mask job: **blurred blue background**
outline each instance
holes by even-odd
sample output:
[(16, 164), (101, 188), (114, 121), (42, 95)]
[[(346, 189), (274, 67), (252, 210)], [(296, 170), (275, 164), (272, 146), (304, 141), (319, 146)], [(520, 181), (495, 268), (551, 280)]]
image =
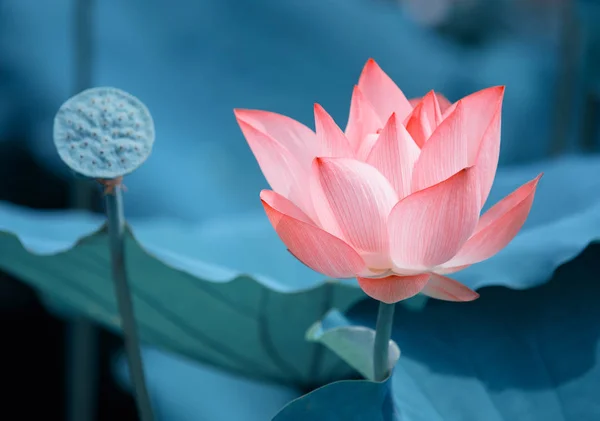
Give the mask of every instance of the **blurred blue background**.
[[(54, 113), (65, 99), (89, 86), (118, 86), (145, 101), (154, 116), (158, 136), (154, 151), (147, 163), (127, 179), (127, 216), (173, 218), (186, 222), (261, 212), (258, 191), (267, 185), (233, 118), (233, 107), (264, 109), (286, 114), (312, 127), (312, 103), (320, 102), (343, 128), (347, 117), (351, 91), (366, 60), (372, 56), (411, 98), (435, 89), (453, 101), (478, 89), (497, 84), (507, 85), (503, 115), (501, 165), (508, 166), (571, 153), (592, 154), (600, 148), (597, 123), (600, 90), (598, 60), (600, 6), (592, 0), (259, 0), (248, 2), (239, 0), (0, 0), (0, 200), (41, 209), (83, 208), (101, 211), (99, 190), (82, 180), (76, 182), (56, 154), (51, 137)], [(74, 333), (41, 306), (34, 292), (6, 274), (0, 274), (0, 312), (5, 327), (0, 362), (3, 383), (13, 389), (2, 411), (18, 411), (22, 419), (66, 420), (68, 339)], [(97, 420), (136, 419), (131, 399), (116, 385), (110, 373), (111, 358), (121, 342), (109, 333), (102, 331), (87, 341), (91, 353), (99, 352)], [(27, 405), (32, 395), (44, 395), (49, 403), (42, 407)]]

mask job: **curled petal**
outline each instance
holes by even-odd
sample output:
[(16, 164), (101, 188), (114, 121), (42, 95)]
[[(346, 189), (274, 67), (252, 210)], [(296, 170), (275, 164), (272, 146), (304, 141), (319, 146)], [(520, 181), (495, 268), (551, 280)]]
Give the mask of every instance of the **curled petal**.
[(401, 199), (410, 194), (411, 190), (411, 177), (414, 165), (419, 155), (420, 151), (407, 130), (394, 113), (392, 115), (381, 133), (367, 158), (366, 162), (376, 168), (389, 180)]
[(277, 212), (266, 213), (272, 225), (276, 228), (279, 222), (278, 217), (287, 216), (309, 224), (315, 225), (311, 218), (292, 202), (276, 192), (268, 190), (262, 190), (260, 194), (261, 201), (267, 204), (271, 208)]
[(470, 166), (476, 166), (480, 181), (481, 199), (481, 207), (489, 193), (495, 175), (498, 159), (500, 143), (500, 125), (501, 109), (504, 87), (494, 87), (477, 92), (462, 99), (446, 111), (447, 115), (423, 146), (413, 174), (413, 191), (417, 191), (438, 183), (454, 174), (461, 169)]
[(236, 109), (234, 112), (237, 120), (244, 122), (258, 131), (266, 134), (286, 148), (305, 168), (309, 168), (312, 159), (317, 155), (318, 147), (315, 133), (309, 128), (297, 121), (289, 117), (276, 113), (258, 110)]
[(372, 104), (380, 120), (383, 122), (388, 120), (391, 114), (395, 112), (402, 122), (412, 110), (412, 106), (399, 88), (393, 81), (378, 65), (373, 59), (369, 59), (364, 67), (360, 77), (358, 85), (368, 101)]
[(355, 86), (353, 91), (348, 122), (345, 131), (345, 133), (354, 151), (359, 149), (362, 143), (367, 136), (374, 134), (383, 126), (383, 121), (379, 118), (372, 105), (366, 98), (358, 86)]
[(517, 234), (526, 220), (532, 205), (537, 185), (542, 175), (539, 176), (520, 187), (488, 210), (480, 219), (473, 235), (450, 261), (442, 265), (443, 268), (453, 268), (476, 263), (490, 258), (506, 246)]
[(345, 239), (360, 252), (380, 253), (386, 255), (388, 250), (388, 242), (386, 224), (387, 217), (391, 209), (398, 201), (398, 195), (387, 179), (375, 168), (365, 163), (356, 160), (340, 158), (315, 158), (314, 173), (322, 189), (323, 196), (314, 200), (324, 200), (328, 206), (319, 209), (327, 208), (337, 223)]
[[(286, 203), (284, 198), (263, 194), (261, 199), (267, 215), (280, 238), (294, 256), (304, 264), (317, 272), (333, 278), (352, 278), (366, 271), (365, 263), (358, 253), (349, 245), (342, 240), (322, 230), (311, 223), (292, 217), (292, 213), (297, 215), (297, 210), (291, 211), (290, 203)], [(286, 214), (270, 204), (277, 205), (280, 209), (284, 209), (291, 214)]]
[[(466, 112), (479, 122), (479, 127), (474, 127), (472, 132), (482, 131), (483, 135), (476, 153), (475, 162), (479, 172), (478, 176), (481, 195), (481, 201), (480, 205), (482, 209), (491, 190), (496, 173), (499, 158), (501, 135), (501, 114), (504, 91), (504, 87), (497, 87), (488, 89), (472, 95), (472, 99), (465, 98), (465, 106), (469, 107)], [(492, 116), (490, 121), (485, 125), (486, 117), (491, 113)], [(480, 112), (480, 117), (476, 117), (476, 110)]]
[(431, 273), (431, 277), (421, 292), (425, 295), (437, 299), (448, 301), (454, 301), (461, 302), (472, 301), (479, 298), (479, 294), (461, 283), (453, 279), (435, 273)]
[(336, 157), (353, 158), (354, 154), (349, 142), (345, 135), (332, 118), (319, 104), (315, 104), (314, 109), (316, 131), (319, 149), (316, 156), (329, 157)]
[(434, 91), (430, 91), (422, 100), (418, 102), (412, 112), (407, 118), (405, 125), (408, 131), (418, 146), (422, 147), (442, 120), (442, 116), (437, 98)]
[(357, 278), (359, 284), (362, 290), (369, 296), (377, 300), (390, 304), (404, 300), (414, 296), (420, 292), (425, 286), (430, 278), (430, 274), (420, 274), (411, 276), (390, 276), (382, 278)]
[[(492, 186), (498, 163), (500, 148), (501, 126), (501, 112), (505, 88), (504, 86), (496, 86), (476, 92), (464, 98), (460, 101), (463, 105), (465, 113), (468, 117), (468, 127), (466, 140), (468, 141), (468, 162), (477, 166), (479, 174), (481, 197), (480, 208), (484, 206)], [(454, 104), (447, 109), (446, 113), (452, 112), (456, 105)]]
[(460, 101), (454, 111), (444, 120), (439, 125), (421, 149), (421, 153), (414, 167), (412, 181), (412, 191), (414, 192), (428, 188), (448, 178), (462, 169), (470, 166), (468, 156), (468, 144), (462, 130), (468, 118)]
[(447, 109), (449, 109), (452, 105), (451, 101), (448, 100), (445, 96), (441, 94), (436, 92), (435, 95), (436, 95), (440, 110), (442, 114), (443, 115)]
[(374, 133), (376, 134), (370, 134), (365, 137), (361, 143), (359, 148), (356, 153), (356, 159), (360, 161), (366, 161), (374, 146), (377, 142), (379, 138), (380, 134)]
[[(438, 92), (435, 92), (435, 94), (442, 115), (453, 105), (451, 101), (448, 100), (445, 96)], [(421, 97), (417, 98), (413, 98), (409, 100), (409, 102), (413, 108), (417, 106), (422, 99)]]
[(473, 232), (477, 223), (479, 214), (479, 200), (477, 180), (474, 168), (468, 168), (440, 183), (424, 190), (414, 193), (400, 201), (391, 211), (388, 222), (391, 258), (396, 266), (407, 269), (427, 270), (447, 261), (456, 254)]
[(310, 198), (310, 193), (303, 185), (308, 177), (309, 172), (299, 162), (296, 158), (289, 150), (266, 133), (244, 120), (238, 119), (238, 123), (266, 179), (273, 190), (297, 204), (306, 212), (311, 213), (312, 206)]

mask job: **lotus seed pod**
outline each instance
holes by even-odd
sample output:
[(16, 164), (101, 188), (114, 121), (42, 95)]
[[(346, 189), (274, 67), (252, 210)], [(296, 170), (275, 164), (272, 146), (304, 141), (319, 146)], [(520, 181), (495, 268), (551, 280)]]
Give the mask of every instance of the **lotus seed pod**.
[(153, 120), (146, 106), (137, 98), (119, 89), (107, 87), (100, 87), (86, 90), (72, 97), (62, 105), (56, 115), (54, 123), (54, 143), (62, 160), (77, 173), (91, 178), (112, 179), (131, 173), (145, 161), (150, 155), (155, 136)]

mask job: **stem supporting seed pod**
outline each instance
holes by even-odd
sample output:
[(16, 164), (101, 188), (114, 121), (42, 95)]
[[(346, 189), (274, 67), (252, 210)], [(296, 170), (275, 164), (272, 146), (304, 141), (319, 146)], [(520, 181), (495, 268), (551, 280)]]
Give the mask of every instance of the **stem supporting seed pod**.
[(133, 171), (143, 163), (150, 155), (154, 139), (154, 124), (149, 111), (141, 101), (126, 92), (113, 88), (93, 88), (84, 91), (67, 100), (60, 108), (55, 118), (54, 127), (54, 141), (61, 159), (77, 174), (94, 179), (105, 186), (105, 198), (112, 267), (112, 273), (131, 379), (141, 421), (153, 421), (154, 417), (144, 375), (141, 353), (135, 319), (132, 295), (128, 284), (125, 254), (125, 240), (126, 226), (123, 208), (122, 185), (123, 176)]
[(138, 336), (131, 291), (128, 284), (125, 260), (125, 221), (123, 207), (122, 190), (119, 184), (113, 187), (112, 193), (105, 196), (110, 243), (112, 272), (119, 311), (121, 318), (121, 324), (124, 335), (124, 342), (131, 380), (141, 421), (153, 421), (154, 418), (145, 379)]

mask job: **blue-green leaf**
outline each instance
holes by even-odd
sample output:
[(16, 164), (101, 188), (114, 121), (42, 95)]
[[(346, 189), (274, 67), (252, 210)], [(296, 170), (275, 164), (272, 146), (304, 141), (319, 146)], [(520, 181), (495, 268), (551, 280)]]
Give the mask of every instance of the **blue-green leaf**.
[[(375, 336), (375, 331), (368, 327), (352, 325), (338, 310), (334, 309), (325, 315), (323, 320), (315, 323), (307, 332), (306, 336), (308, 340), (322, 343), (339, 356), (364, 377), (369, 380), (375, 380), (373, 363), (374, 359), (373, 355)], [(394, 341), (390, 341), (389, 345), (388, 364), (388, 371), (391, 371), (400, 357), (400, 350)]]
[(380, 383), (364, 380), (354, 380), (340, 381), (320, 388), (306, 395), (291, 402), (274, 417), (272, 421), (302, 421), (306, 420), (323, 421), (398, 421), (403, 420), (395, 406), (392, 393), (392, 378), (391, 377)]
[[(479, 378), (472, 373), (453, 375), (439, 369), (439, 361), (446, 351), (453, 359), (452, 351), (458, 346), (444, 338), (453, 332), (444, 323), (454, 322), (465, 329), (491, 330), (486, 334), (467, 332), (462, 339), (464, 347), (454, 358), (465, 357), (461, 363), (468, 365), (472, 355), (477, 356), (480, 347), (501, 342), (495, 361), (500, 364), (498, 376), (504, 376), (514, 363), (517, 367), (523, 363), (512, 359), (521, 357), (511, 346), (511, 324), (498, 326), (505, 314), (510, 316), (517, 305), (521, 319), (509, 321), (517, 326), (538, 323), (544, 333), (553, 320), (530, 320), (539, 311), (534, 303), (539, 297), (555, 300), (546, 305), (561, 307), (560, 290), (557, 297), (544, 297), (556, 288), (548, 290), (549, 286), (532, 290), (533, 296), (520, 297), (527, 292), (483, 288), (479, 302), (471, 304), (443, 303), (432, 300), (427, 303), (423, 316), (427, 321), (419, 322), (419, 316), (398, 306), (397, 323), (416, 323), (415, 329), (407, 329), (405, 335), (395, 337), (403, 352), (393, 379), (394, 392), (403, 400), (402, 412), (406, 421), (421, 421), (454, 420), (465, 414), (465, 419), (480, 421), (477, 408), (471, 408), (461, 399), (473, 393), (480, 396), (490, 382), (486, 377)], [(600, 159), (567, 158), (552, 162), (501, 170), (496, 180), (496, 186), (489, 203), (493, 203), (514, 187), (543, 170), (546, 174), (540, 185), (531, 216), (522, 233), (499, 255), (470, 269), (477, 276), (471, 279), (484, 284), (497, 282), (515, 289), (525, 288), (545, 282), (557, 266), (579, 253), (590, 242), (598, 238), (598, 208), (600, 200), (596, 174), (600, 173)], [(218, 232), (231, 237), (230, 230), (243, 232), (246, 237), (251, 230), (257, 240), (261, 228), (258, 220), (254, 225), (246, 222), (212, 224), (214, 234), (211, 241), (217, 241), (217, 247), (209, 248), (202, 243), (201, 250), (212, 260), (223, 264), (227, 241), (218, 242)], [(186, 399), (183, 395), (176, 401), (161, 395), (158, 386), (156, 399), (164, 403), (166, 420), (178, 420), (177, 415), (183, 406), (190, 413), (200, 411), (204, 404), (195, 399)], [(260, 268), (268, 254), (264, 249), (270, 247), (269, 237), (262, 233), (261, 244), (266, 246), (254, 251), (262, 254), (254, 260), (251, 253), (243, 254), (244, 243), (230, 241), (233, 252), (245, 260), (235, 262), (251, 267), (252, 261)], [(151, 378), (157, 383), (187, 383), (197, 380), (169, 371), (167, 357), (160, 364), (148, 363), (149, 372), (156, 370), (162, 374)], [(511, 373), (516, 391), (510, 393), (510, 382), (504, 390), (494, 387), (492, 399), (496, 400), (508, 394), (517, 401), (530, 399), (522, 390), (517, 374)], [(577, 271), (577, 266), (567, 265), (559, 270), (567, 288), (570, 276), (575, 280), (593, 282), (595, 272)], [(581, 316), (570, 302), (565, 314), (560, 316), (565, 322), (576, 324)], [(581, 421), (588, 421), (592, 408), (583, 405)], [(216, 395), (227, 394), (228, 387), (210, 389)], [(524, 420), (536, 419), (536, 408), (532, 408), (530, 415), (526, 412)], [(500, 298), (504, 301), (490, 312), (486, 309)], [(169, 226), (162, 227), (162, 235), (169, 238)], [(538, 387), (533, 394), (554, 394), (553, 390), (541, 392)], [(582, 384), (585, 403), (585, 390), (593, 390), (594, 386)], [(567, 299), (574, 300), (587, 295), (585, 291)], [(339, 388), (354, 387), (355, 383), (343, 382)], [(465, 314), (465, 308), (475, 304), (475, 309)], [(483, 397), (483, 405), (490, 405), (490, 398)], [(437, 390), (446, 388), (449, 392), (436, 395)], [(279, 263), (278, 258), (269, 260), (270, 265)], [(364, 308), (362, 318), (368, 317), (368, 310)], [(441, 404), (444, 408), (441, 416), (437, 409)], [(564, 342), (560, 337), (554, 339), (559, 345)], [(528, 241), (521, 242), (521, 236), (528, 236)], [(527, 300), (533, 300), (529, 311)], [(573, 327), (569, 333), (575, 333), (578, 329)], [(574, 356), (582, 350), (575, 349)], [(415, 343), (418, 337), (422, 343)], [(452, 360), (445, 364), (452, 366)], [(465, 387), (464, 395), (459, 393)]]
[[(393, 338), (402, 346), (403, 354), (396, 367), (392, 378), (393, 406), (382, 406), (382, 400), (374, 397), (384, 394), (388, 385), (374, 382), (339, 382), (326, 386), (292, 402), (275, 417), (276, 421), (311, 419), (323, 421), (360, 419), (418, 421), (595, 421), (600, 419), (600, 315), (600, 283), (597, 278), (600, 246), (595, 244), (574, 261), (560, 269), (548, 284), (524, 291), (516, 291), (498, 287), (484, 288), (478, 300), (470, 303), (451, 303), (430, 300), (422, 311), (416, 312), (397, 306)], [(374, 326), (376, 309), (371, 301), (363, 301), (348, 313), (348, 320), (357, 325)], [(353, 418), (344, 412), (343, 401), (358, 409), (363, 418)]]
[[(143, 358), (146, 368), (146, 377), (156, 416), (161, 421), (197, 421), (201, 420), (230, 421), (263, 421), (271, 419), (286, 403), (301, 395), (300, 391), (293, 388), (245, 378), (207, 365), (185, 360), (179, 356), (166, 354), (153, 349), (144, 349)], [(125, 356), (119, 355), (114, 366), (117, 378), (124, 387), (130, 390), (129, 378)]]
[[(142, 340), (146, 342), (243, 375), (306, 387), (347, 376), (352, 370), (322, 346), (303, 340), (309, 326), (334, 307), (345, 310), (364, 295), (358, 288), (334, 281), (320, 281), (321, 277), (300, 264), (285, 250), (263, 214), (260, 219), (251, 218), (234, 221), (210, 221), (204, 226), (187, 227), (153, 221), (144, 223), (135, 221), (126, 241), (126, 258)], [(38, 213), (3, 203), (0, 207), (0, 267), (38, 289), (54, 304), (82, 313), (113, 329), (119, 329), (119, 320), (112, 288), (107, 239), (100, 217), (74, 212)], [(235, 265), (251, 271), (234, 270)]]
[[(349, 371), (345, 364), (338, 370), (339, 359), (314, 344), (305, 343), (303, 336), (307, 328), (331, 308), (345, 309), (363, 296), (360, 290), (336, 283), (322, 283), (322, 277), (299, 263), (285, 250), (264, 214), (259, 213), (209, 219), (204, 224), (194, 225), (158, 219), (131, 220), (133, 235), (128, 238), (128, 259), (144, 341), (241, 373), (301, 385), (316, 385), (341, 377)], [(543, 283), (556, 267), (575, 256), (590, 242), (600, 238), (600, 160), (596, 158), (572, 158), (501, 170), (489, 203), (541, 170), (547, 173), (540, 184), (531, 215), (521, 234), (500, 254), (459, 274), (459, 278), (475, 287), (497, 284), (519, 289)], [(62, 306), (68, 305), (114, 328), (118, 328), (109, 271), (107, 246), (101, 218), (74, 212), (35, 212), (0, 203), (0, 267), (44, 292), (47, 300)]]

